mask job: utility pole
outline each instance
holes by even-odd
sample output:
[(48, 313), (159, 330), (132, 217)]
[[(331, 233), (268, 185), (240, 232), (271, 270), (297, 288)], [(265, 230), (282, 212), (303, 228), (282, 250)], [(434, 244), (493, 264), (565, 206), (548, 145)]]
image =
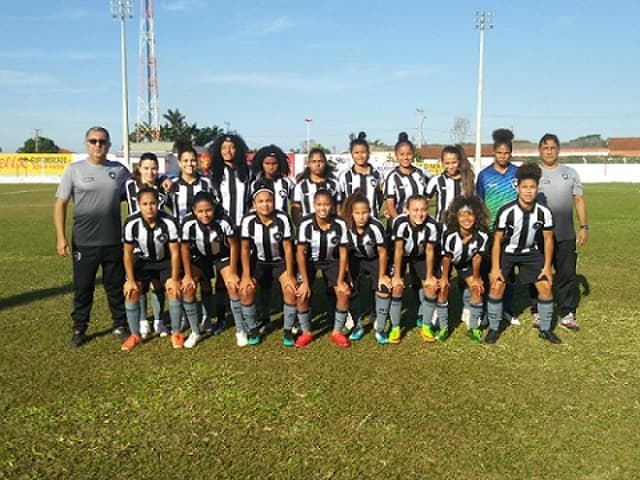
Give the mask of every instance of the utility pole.
[(484, 31), (487, 29), (492, 29), (494, 25), (494, 17), (492, 12), (476, 11), (475, 18), (475, 27), (480, 33), (479, 61), (478, 82), (477, 107), (476, 124), (476, 138), (474, 164), (476, 172), (480, 171), (481, 163), (481, 144), (482, 110), (483, 82), (483, 68), (484, 46)]
[(310, 130), (312, 121), (313, 121), (311, 117), (308, 117), (303, 120), (306, 122), (306, 132), (307, 140), (306, 138), (307, 148), (307, 161), (311, 147), (310, 148), (311, 135)]
[(231, 123), (228, 121), (224, 121), (225, 127), (225, 133), (229, 134), (230, 132), (230, 127)]
[(424, 109), (420, 108), (417, 108), (416, 110), (418, 114), (418, 143), (417, 147), (419, 151), (422, 147), (424, 141), (423, 130), (424, 121), (426, 117), (424, 114)]
[(41, 129), (37, 128), (35, 129), (34, 130), (34, 137), (35, 149), (35, 153), (39, 153), (39, 145)]

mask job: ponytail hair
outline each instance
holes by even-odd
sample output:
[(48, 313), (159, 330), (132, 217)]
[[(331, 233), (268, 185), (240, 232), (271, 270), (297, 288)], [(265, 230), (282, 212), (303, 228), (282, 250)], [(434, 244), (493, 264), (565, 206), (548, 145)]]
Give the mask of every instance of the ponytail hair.
[(358, 145), (361, 145), (365, 147), (367, 151), (368, 154), (370, 151), (369, 145), (366, 139), (367, 136), (366, 133), (361, 131), (362, 132), (359, 132), (358, 136), (352, 140), (351, 140), (349, 149), (351, 153), (352, 150), (353, 152), (354, 147)]
[(398, 136), (398, 140), (396, 144), (395, 145), (394, 150), (397, 152), (400, 146), (404, 145), (405, 144), (410, 146), (411, 150), (415, 153), (415, 147), (411, 141), (410, 141), (407, 133), (405, 132), (400, 132)]
[(366, 204), (369, 211), (371, 211), (368, 199), (362, 189), (357, 188), (351, 195), (347, 197), (342, 207), (342, 216), (349, 230), (352, 231), (354, 230), (353, 211), (355, 204), (362, 203)]
[(504, 128), (493, 130), (492, 136), (494, 141), (493, 147), (495, 151), (499, 146), (506, 145), (511, 152), (513, 149), (512, 142), (514, 138), (514, 135), (512, 131)]

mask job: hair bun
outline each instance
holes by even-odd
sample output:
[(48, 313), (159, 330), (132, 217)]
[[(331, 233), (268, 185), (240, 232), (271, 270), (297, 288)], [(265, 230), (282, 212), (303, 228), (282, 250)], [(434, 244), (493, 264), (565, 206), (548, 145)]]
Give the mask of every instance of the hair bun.
[(400, 132), (398, 136), (398, 142), (407, 142), (409, 141), (409, 137), (407, 133), (405, 132)]
[(357, 139), (360, 140), (366, 140), (367, 135), (366, 134), (366, 133), (362, 131), (360, 132), (359, 133)]
[(514, 138), (514, 134), (510, 129), (501, 128), (496, 130), (492, 132), (492, 137), (495, 143), (511, 143)]

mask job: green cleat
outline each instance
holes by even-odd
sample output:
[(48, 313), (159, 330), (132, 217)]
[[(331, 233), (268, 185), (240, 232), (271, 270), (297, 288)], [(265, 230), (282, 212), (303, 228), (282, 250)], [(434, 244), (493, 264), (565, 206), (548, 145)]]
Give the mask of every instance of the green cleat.
[(480, 329), (476, 328), (467, 331), (467, 335), (468, 337), (473, 343), (478, 344), (482, 343), (482, 333)]
[(435, 337), (436, 339), (439, 343), (443, 343), (449, 338), (450, 334), (448, 327), (444, 327), (439, 330)]
[(397, 327), (392, 327), (391, 331), (389, 332), (388, 341), (390, 343), (395, 344), (399, 344), (401, 340), (401, 330), (399, 326), (395, 326)]
[(423, 324), (423, 326), (421, 330), (420, 329), (420, 334), (424, 341), (427, 342), (434, 342), (437, 340), (436, 339), (432, 326), (427, 324)]

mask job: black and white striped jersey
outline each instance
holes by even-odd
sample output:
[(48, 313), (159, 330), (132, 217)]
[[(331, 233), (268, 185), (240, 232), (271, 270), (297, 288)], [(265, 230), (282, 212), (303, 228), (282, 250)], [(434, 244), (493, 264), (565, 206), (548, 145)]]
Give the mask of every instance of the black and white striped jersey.
[(425, 193), (427, 197), (432, 198), (437, 194), (438, 198), (438, 202), (436, 208), (436, 212), (435, 219), (439, 222), (443, 222), (443, 218), (446, 211), (454, 198), (462, 194), (461, 183), (460, 179), (454, 179), (443, 173), (430, 179), (427, 185)]
[(347, 234), (349, 245), (349, 250), (356, 258), (371, 259), (378, 257), (378, 246), (385, 246), (385, 229), (381, 222), (375, 218), (370, 217), (368, 223), (365, 227), (364, 232), (361, 234), (354, 230), (348, 230)]
[(328, 178), (325, 182), (317, 183), (312, 182), (309, 178), (302, 179), (295, 185), (293, 197), (293, 202), (301, 204), (302, 211), (302, 215), (305, 216), (315, 212), (313, 201), (315, 193), (319, 189), (324, 189), (328, 190), (333, 198), (334, 206), (342, 202), (343, 198), (342, 192), (336, 179), (332, 178)]
[[(274, 209), (287, 213), (289, 212), (289, 204), (292, 199), (295, 186), (294, 181), (288, 177), (279, 177), (279, 178), (272, 180), (274, 189)], [(261, 178), (260, 176), (251, 182), (250, 197), (253, 193), (255, 184)]]
[(469, 264), (475, 255), (485, 253), (488, 242), (488, 233), (481, 231), (477, 231), (473, 232), (471, 238), (465, 243), (458, 231), (451, 231), (443, 233), (442, 254), (449, 257), (454, 265), (459, 266)]
[(194, 215), (189, 215), (183, 220), (181, 231), (181, 243), (189, 243), (192, 257), (204, 257), (215, 260), (229, 258), (230, 254), (230, 249), (229, 238), (235, 236), (235, 231), (231, 219), (226, 216), (215, 218), (210, 225), (205, 225), (199, 222)]
[(177, 222), (175, 218), (164, 212), (159, 211), (156, 224), (153, 228), (145, 221), (140, 212), (135, 213), (129, 216), (125, 221), (123, 228), (123, 242), (134, 245), (137, 252), (142, 260), (152, 262), (161, 261), (170, 258), (170, 253), (169, 244), (178, 242), (179, 238), (179, 230)]
[(298, 245), (305, 245), (306, 251), (306, 258), (313, 262), (322, 262), (336, 260), (339, 256), (339, 247), (343, 246), (348, 247), (347, 231), (347, 227), (345, 223), (341, 218), (333, 217), (328, 230), (322, 230), (317, 223), (313, 214), (302, 219), (298, 228)]
[(384, 192), (384, 196), (385, 200), (391, 198), (395, 199), (395, 207), (398, 213), (403, 213), (406, 207), (406, 203), (409, 197), (413, 195), (424, 195), (427, 183), (430, 178), (426, 172), (420, 168), (414, 167), (410, 174), (404, 174), (400, 172), (399, 167), (395, 167), (388, 175), (385, 181)]
[(213, 186), (218, 201), (222, 206), (226, 215), (230, 217), (237, 229), (240, 225), (243, 217), (249, 210), (250, 206), (250, 193), (251, 177), (244, 181), (239, 178), (236, 170), (225, 165), (222, 178), (219, 183), (214, 181)]
[(499, 209), (496, 217), (495, 230), (504, 232), (504, 236), (501, 244), (503, 252), (510, 254), (525, 254), (534, 251), (538, 249), (538, 241), (541, 241), (542, 230), (552, 230), (553, 226), (553, 217), (550, 209), (535, 201), (532, 211), (524, 211), (517, 199), (508, 203)]
[(285, 213), (276, 211), (273, 216), (270, 224), (263, 223), (256, 212), (250, 213), (243, 218), (241, 226), (241, 239), (251, 241), (251, 254), (256, 257), (259, 261), (266, 262), (277, 262), (285, 260), (283, 244), (283, 240), (292, 240), (293, 236), (293, 231), (291, 222), (289, 218)]
[(356, 189), (360, 188), (367, 198), (371, 209), (371, 215), (377, 217), (381, 208), (382, 198), (382, 188), (383, 180), (379, 171), (371, 166), (368, 174), (358, 174), (353, 167), (341, 173), (338, 181), (340, 189), (345, 198), (353, 194)]
[[(141, 187), (137, 183), (133, 178), (126, 181), (125, 186), (125, 191), (129, 215), (137, 212), (139, 210), (136, 196)], [(168, 196), (165, 194), (161, 184), (160, 179), (157, 179), (156, 184), (152, 186), (158, 193), (158, 209), (162, 211), (167, 203)]]
[(424, 256), (427, 243), (438, 245), (440, 238), (440, 233), (439, 226), (432, 217), (428, 216), (425, 222), (421, 225), (412, 226), (407, 214), (401, 214), (394, 220), (391, 238), (394, 244), (396, 240), (403, 240), (403, 257), (417, 257)]
[(196, 180), (192, 183), (188, 183), (180, 177), (173, 179), (173, 184), (169, 195), (171, 200), (171, 205), (173, 210), (173, 214), (181, 224), (187, 215), (191, 213), (194, 198), (197, 193), (201, 191), (209, 192), (213, 194), (213, 189), (210, 179), (197, 175)]

